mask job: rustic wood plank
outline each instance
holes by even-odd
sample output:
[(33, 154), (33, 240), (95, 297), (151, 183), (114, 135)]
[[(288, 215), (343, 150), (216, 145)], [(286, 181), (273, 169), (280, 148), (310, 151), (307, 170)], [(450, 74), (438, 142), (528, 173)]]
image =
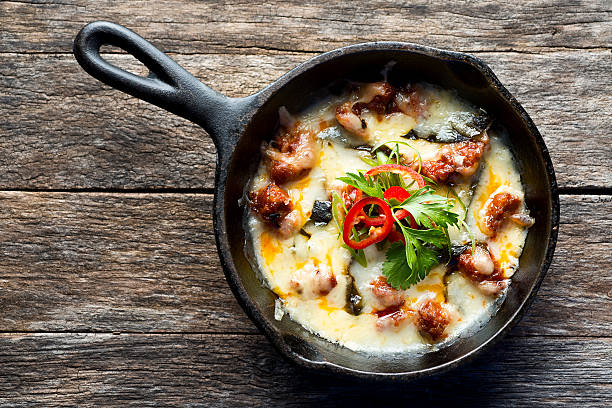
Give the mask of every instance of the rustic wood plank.
[(253, 2), (245, 1), (199, 2), (188, 5), (179, 0), (156, 1), (154, 8), (147, 1), (133, 1), (122, 6), (111, 0), (91, 2), (83, 0), (66, 0), (61, 2), (17, 1), (0, 2), (0, 52), (65, 52), (71, 48), (71, 40), (82, 26), (88, 22), (100, 19), (122, 22), (145, 37), (155, 41), (167, 52), (227, 52), (242, 53), (246, 50), (258, 49), (273, 52), (279, 50), (293, 50), (316, 52), (328, 50), (351, 43), (381, 40), (413, 41), (440, 47), (475, 51), (492, 50), (540, 50), (550, 48), (579, 48), (610, 47), (612, 40), (611, 9), (606, 1), (566, 2), (521, 0), (508, 3), (488, 0), (479, 2), (454, 2), (451, 8), (445, 1), (405, 1), (375, 0), (362, 4), (337, 0), (322, 2), (281, 1)]
[(612, 339), (517, 337), (506, 338), (470, 365), (445, 374), (407, 384), (361, 382), (340, 378), (331, 378), (300, 370), (281, 359), (264, 337), (257, 335), (117, 335), (106, 334), (72, 335), (27, 335), (9, 334), (0, 336), (0, 360), (3, 370), (0, 386), (0, 403), (19, 407), (34, 404), (46, 406), (156, 406), (162, 404), (203, 407), (249, 406), (381, 406), (423, 402), (436, 406), (442, 405), (452, 396), (454, 406), (567, 406), (602, 407), (612, 398)]
[[(84, 73), (71, 55), (29, 55), (5, 54), (0, 69), (0, 135), (0, 189), (137, 188), (213, 188), (215, 161), (213, 143), (200, 128), (151, 105), (106, 87)], [(529, 112), (545, 137), (555, 165), (561, 187), (593, 188), (612, 187), (612, 145), (608, 142), (612, 119), (612, 83), (603, 79), (611, 76), (611, 51), (573, 52), (564, 51), (540, 55), (515, 53), (487, 53), (479, 54), (493, 69)], [(279, 55), (175, 55), (176, 59), (196, 76), (217, 89), (232, 96), (243, 96), (253, 93), (307, 58), (305, 54)], [(137, 72), (144, 70), (127, 56), (116, 55), (111, 58), (117, 63)]]
[[(225, 282), (216, 253), (210, 217), (212, 196), (204, 194), (21, 193), (3, 191), (0, 195), (0, 299), (0, 331), (141, 332), (229, 332), (252, 333), (258, 332), (238, 306)], [(611, 298), (612, 294), (612, 277), (605, 273), (612, 262), (612, 242), (605, 238), (612, 226), (612, 197), (582, 196), (562, 196), (560, 237), (554, 262), (532, 307), (514, 332), (523, 335), (607, 336), (612, 328)]]

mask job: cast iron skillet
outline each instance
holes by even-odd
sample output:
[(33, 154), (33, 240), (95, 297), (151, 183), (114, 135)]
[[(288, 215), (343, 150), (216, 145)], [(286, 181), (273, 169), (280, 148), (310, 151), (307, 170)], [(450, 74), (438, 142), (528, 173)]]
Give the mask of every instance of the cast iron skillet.
[[(378, 42), (353, 45), (322, 54), (302, 64), (256, 94), (243, 98), (229, 98), (204, 85), (160, 51), (130, 30), (111, 22), (94, 22), (84, 27), (74, 41), (74, 53), (81, 66), (92, 76), (117, 89), (149, 102), (198, 124), (212, 137), (217, 150), (217, 170), (215, 179), (214, 226), (217, 248), (227, 281), (243, 309), (283, 356), (303, 367), (373, 379), (380, 378), (407, 380), (447, 370), (476, 356), (516, 324), (533, 298), (551, 262), (556, 242), (559, 217), (559, 203), (554, 170), (544, 141), (526, 112), (483, 62), (469, 55), (400, 42)], [(241, 221), (244, 209), (238, 204), (245, 187), (258, 164), (261, 142), (273, 135), (278, 122), (278, 107), (285, 105), (291, 113), (307, 107), (314, 92), (341, 78), (368, 81), (380, 80), (381, 69), (391, 61), (395, 61), (390, 76), (421, 79), (457, 90), (461, 96), (484, 108), (509, 130), (517, 163), (526, 187), (526, 202), (537, 222), (529, 231), (519, 270), (514, 276), (508, 295), (498, 313), (480, 330), (472, 336), (460, 339), (448, 347), (426, 354), (389, 357), (373, 357), (340, 347), (311, 334), (285, 316), (280, 322), (274, 319), (274, 295), (262, 286), (244, 254), (245, 234)], [(99, 52), (102, 45), (118, 46), (141, 61), (151, 71), (147, 77), (137, 76), (110, 64), (101, 57)]]

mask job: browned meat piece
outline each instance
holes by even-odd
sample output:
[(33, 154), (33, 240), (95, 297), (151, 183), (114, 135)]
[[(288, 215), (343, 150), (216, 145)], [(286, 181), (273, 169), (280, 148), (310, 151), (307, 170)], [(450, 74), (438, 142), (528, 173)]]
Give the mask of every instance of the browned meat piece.
[(393, 306), (386, 309), (375, 312), (375, 314), (378, 318), (376, 324), (377, 329), (382, 330), (392, 328), (397, 328), (404, 321), (409, 317), (409, 312), (403, 309), (398, 306)]
[(352, 102), (348, 102), (341, 105), (336, 108), (336, 118), (340, 125), (344, 127), (346, 130), (364, 140), (368, 140), (368, 135), (367, 126), (366, 122), (357, 115), (352, 111)]
[(306, 176), (316, 163), (315, 140), (313, 133), (298, 122), (294, 122), (290, 127), (281, 129), (280, 133), (273, 143), (265, 149), (264, 153), (270, 160), (270, 177), (276, 184), (281, 184), (299, 179)]
[(395, 90), (388, 82), (378, 82), (364, 86), (362, 99), (367, 100), (367, 102), (364, 101), (353, 104), (351, 109), (356, 116), (360, 116), (363, 110), (368, 110), (383, 115), (387, 112), (387, 108), (390, 102), (394, 99), (395, 94)]
[(421, 86), (416, 85), (399, 89), (396, 93), (393, 103), (392, 109), (394, 108), (405, 114), (415, 118), (415, 119), (426, 116), (429, 106), (429, 99), (423, 94)]
[(299, 227), (299, 214), (297, 210), (293, 210), (293, 206), (290, 198), (285, 191), (273, 183), (268, 183), (267, 185), (249, 194), (250, 206), (251, 210), (270, 225), (283, 237), (290, 237)]
[(380, 309), (386, 309), (392, 307), (396, 307), (404, 303), (404, 299), (401, 291), (397, 290), (390, 286), (384, 276), (380, 276), (375, 280), (371, 282), (371, 290), (376, 300), (377, 305), (376, 306)]
[(487, 295), (496, 296), (500, 294), (508, 285), (510, 281), (509, 279), (505, 280), (487, 280), (479, 283), (478, 287), (483, 293)]
[(390, 108), (394, 105), (395, 88), (386, 82), (379, 82), (362, 85), (359, 97), (357, 101), (350, 101), (341, 105), (336, 108), (336, 119), (346, 130), (364, 140), (368, 139), (369, 135), (366, 121), (361, 116), (363, 111), (368, 111), (383, 115), (394, 110)]
[(488, 145), (489, 139), (485, 131), (478, 140), (453, 143), (441, 149), (440, 153), (437, 159), (433, 160), (424, 161), (422, 167), (422, 173), (426, 176), (437, 182), (444, 182), (450, 178), (453, 174), (457, 174), (465, 176), (469, 176), (475, 173), (478, 168), (480, 160)]
[(292, 203), (288, 194), (274, 183), (270, 183), (256, 191), (252, 191), (249, 195), (250, 205), (251, 210), (260, 216), (263, 220), (271, 222), (277, 225), (279, 221), (292, 211)]
[(498, 188), (488, 199), (480, 212), (480, 214), (482, 221), (480, 226), (482, 231), (489, 236), (494, 236), (507, 217), (515, 213), (519, 208), (522, 202), (522, 199), (519, 195), (519, 193), (514, 191), (509, 188)]
[(480, 282), (489, 279), (496, 271), (496, 267), (491, 255), (487, 248), (477, 245), (473, 253), (471, 247), (467, 248), (458, 258), (458, 267), (460, 271), (464, 273), (464, 275), (475, 281)]
[(458, 268), (465, 276), (473, 281), (478, 283), (478, 287), (480, 291), (487, 295), (497, 296), (500, 293), (508, 286), (509, 280), (504, 279), (503, 274), (498, 265), (493, 259), (490, 253), (486, 247), (477, 245), (473, 254), (471, 247), (467, 249), (458, 257)]
[(416, 325), (422, 335), (429, 338), (434, 341), (441, 339), (444, 335), (444, 331), (446, 327), (450, 322), (450, 317), (447, 311), (442, 307), (440, 303), (430, 299), (429, 299), (422, 303), (418, 310)]

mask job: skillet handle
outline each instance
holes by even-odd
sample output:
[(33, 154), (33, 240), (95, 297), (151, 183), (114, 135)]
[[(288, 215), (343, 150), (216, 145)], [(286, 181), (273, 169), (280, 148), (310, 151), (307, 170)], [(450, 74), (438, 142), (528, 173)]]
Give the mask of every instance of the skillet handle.
[[(78, 34), (74, 41), (73, 50), (75, 57), (84, 70), (100, 81), (119, 90), (151, 103), (200, 125), (211, 135), (220, 155), (227, 156), (233, 149), (234, 141), (231, 135), (232, 120), (238, 119), (248, 106), (250, 98), (230, 98), (213, 90), (199, 81), (169, 57), (134, 32), (120, 25), (105, 20), (87, 24)], [(138, 76), (109, 63), (100, 54), (101, 45), (113, 45), (121, 48), (142, 62), (150, 71), (147, 77)]]

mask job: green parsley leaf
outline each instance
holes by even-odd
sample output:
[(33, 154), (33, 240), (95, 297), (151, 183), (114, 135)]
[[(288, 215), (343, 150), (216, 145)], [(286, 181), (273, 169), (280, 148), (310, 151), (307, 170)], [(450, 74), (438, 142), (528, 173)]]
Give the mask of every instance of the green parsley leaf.
[(346, 176), (337, 178), (347, 184), (357, 188), (363, 191), (367, 195), (373, 197), (383, 198), (383, 191), (382, 186), (378, 183), (372, 177), (366, 178), (363, 172), (359, 171), (357, 174), (353, 173), (346, 173)]

